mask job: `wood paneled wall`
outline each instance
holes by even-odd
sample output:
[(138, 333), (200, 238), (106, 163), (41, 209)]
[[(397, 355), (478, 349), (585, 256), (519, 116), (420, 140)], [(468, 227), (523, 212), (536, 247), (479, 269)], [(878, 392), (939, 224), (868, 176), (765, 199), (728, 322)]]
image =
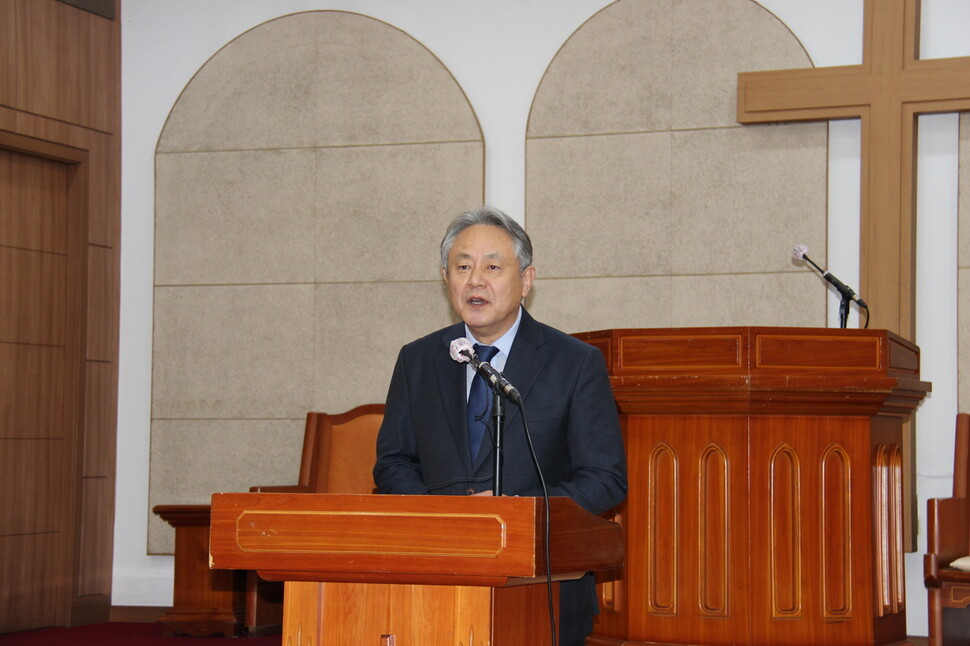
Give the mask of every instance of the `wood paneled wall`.
[(0, 633), (51, 625), (72, 625), (107, 620), (110, 607), (117, 406), (120, 206), (120, 43), (119, 0), (114, 0), (114, 20), (53, 0), (0, 0), (0, 335), (0, 578)]

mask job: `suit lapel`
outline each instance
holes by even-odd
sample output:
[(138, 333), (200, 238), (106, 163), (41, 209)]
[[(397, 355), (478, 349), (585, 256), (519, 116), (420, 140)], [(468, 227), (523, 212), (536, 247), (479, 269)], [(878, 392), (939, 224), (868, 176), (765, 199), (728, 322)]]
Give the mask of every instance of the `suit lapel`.
[(454, 361), (450, 356), (450, 342), (465, 335), (464, 324), (460, 323), (445, 330), (440, 338), (444, 350), (435, 357), (435, 371), (439, 391), (442, 397), (442, 406), (448, 427), (454, 441), (457, 453), (466, 472), (471, 474), (472, 468), (468, 436), (466, 414), (466, 364)]
[[(540, 325), (523, 308), (523, 314), (519, 329), (508, 359), (504, 373), (509, 380), (520, 392), (524, 400), (528, 400), (528, 395), (549, 358), (545, 335)], [(511, 406), (510, 413), (514, 408), (516, 415), (520, 414), (519, 406)]]

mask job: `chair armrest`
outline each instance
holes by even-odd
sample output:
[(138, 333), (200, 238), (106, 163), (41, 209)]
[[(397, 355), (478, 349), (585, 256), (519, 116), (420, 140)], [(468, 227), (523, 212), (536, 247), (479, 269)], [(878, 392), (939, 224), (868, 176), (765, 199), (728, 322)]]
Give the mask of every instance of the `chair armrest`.
[(940, 560), (934, 554), (926, 554), (924, 557), (924, 583), (926, 588), (940, 588), (944, 582), (970, 584), (970, 572), (953, 568), (947, 567), (941, 564)]
[(264, 493), (311, 493), (310, 488), (302, 485), (280, 485), (276, 486), (253, 486), (248, 490), (251, 492)]

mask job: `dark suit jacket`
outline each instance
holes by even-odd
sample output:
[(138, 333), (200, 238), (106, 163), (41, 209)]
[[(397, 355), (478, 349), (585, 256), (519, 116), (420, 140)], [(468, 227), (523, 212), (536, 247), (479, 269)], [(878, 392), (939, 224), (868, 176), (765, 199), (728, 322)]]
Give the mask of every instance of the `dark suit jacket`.
[[(603, 357), (596, 348), (535, 320), (523, 309), (521, 322), (503, 373), (522, 395), (524, 408), (508, 402), (505, 411), (503, 489), (505, 495), (542, 496), (540, 482), (527, 445), (522, 418), (523, 408), (550, 496), (569, 496), (591, 513), (601, 513), (619, 504), (627, 495), (626, 465), (619, 421)], [(374, 478), (381, 494), (463, 494), (492, 488), (493, 444), (487, 435), (474, 465), (470, 460), (466, 422), (466, 365), (450, 359), (449, 342), (466, 334), (461, 322), (415, 341), (401, 348), (389, 388), (383, 423), (379, 433)]]

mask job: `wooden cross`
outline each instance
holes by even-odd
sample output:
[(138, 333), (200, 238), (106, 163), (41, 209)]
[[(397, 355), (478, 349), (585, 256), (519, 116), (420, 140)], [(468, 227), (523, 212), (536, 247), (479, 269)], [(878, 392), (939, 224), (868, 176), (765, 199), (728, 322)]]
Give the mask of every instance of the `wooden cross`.
[(863, 54), (862, 65), (763, 72), (741, 73), (738, 78), (738, 121), (743, 124), (861, 118), (860, 295), (867, 301), (872, 314), (870, 327), (889, 329), (910, 340), (915, 340), (915, 165), (917, 114), (970, 111), (970, 57), (928, 60), (918, 60), (919, 0), (865, 0)]

